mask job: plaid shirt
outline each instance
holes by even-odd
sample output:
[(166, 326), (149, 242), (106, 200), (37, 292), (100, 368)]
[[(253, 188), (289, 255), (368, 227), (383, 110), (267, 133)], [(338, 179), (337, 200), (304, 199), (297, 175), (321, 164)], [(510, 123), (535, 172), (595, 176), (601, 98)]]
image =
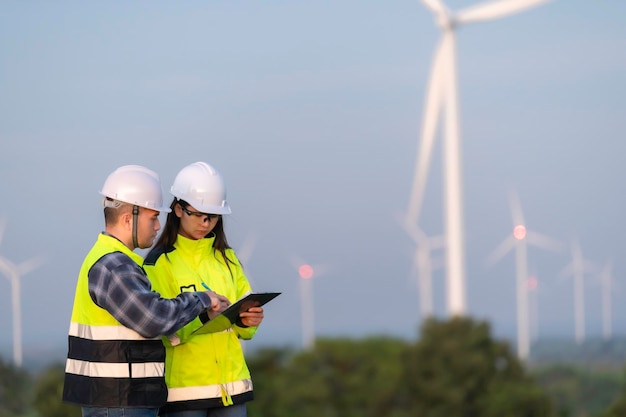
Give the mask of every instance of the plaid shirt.
[(202, 312), (211, 307), (211, 298), (204, 292), (190, 292), (182, 293), (175, 298), (161, 298), (159, 293), (152, 291), (150, 283), (141, 267), (126, 255), (120, 252), (114, 252), (104, 256), (95, 263), (88, 274), (89, 292), (95, 304), (106, 310), (122, 324), (147, 338), (152, 338), (164, 335), (171, 335), (198, 316)]

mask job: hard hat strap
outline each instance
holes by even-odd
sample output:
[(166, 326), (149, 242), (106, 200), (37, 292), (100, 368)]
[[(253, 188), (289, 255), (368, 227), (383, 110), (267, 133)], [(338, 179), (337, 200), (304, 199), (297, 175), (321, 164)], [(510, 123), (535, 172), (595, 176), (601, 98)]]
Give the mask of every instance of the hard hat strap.
[(139, 207), (135, 205), (134, 204), (132, 213), (133, 215), (133, 229), (132, 233), (133, 243), (134, 248), (138, 248), (137, 229), (138, 217), (139, 211)]

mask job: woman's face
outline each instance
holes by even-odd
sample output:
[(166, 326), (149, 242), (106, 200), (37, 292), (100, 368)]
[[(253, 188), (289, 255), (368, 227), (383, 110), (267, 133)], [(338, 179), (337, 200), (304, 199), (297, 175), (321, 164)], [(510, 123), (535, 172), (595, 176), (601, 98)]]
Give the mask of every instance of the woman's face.
[(180, 219), (180, 228), (178, 232), (181, 235), (189, 239), (196, 240), (203, 238), (214, 229), (219, 219), (219, 215), (199, 212), (193, 206), (189, 205), (184, 208), (179, 204), (177, 204), (174, 209), (176, 214)]

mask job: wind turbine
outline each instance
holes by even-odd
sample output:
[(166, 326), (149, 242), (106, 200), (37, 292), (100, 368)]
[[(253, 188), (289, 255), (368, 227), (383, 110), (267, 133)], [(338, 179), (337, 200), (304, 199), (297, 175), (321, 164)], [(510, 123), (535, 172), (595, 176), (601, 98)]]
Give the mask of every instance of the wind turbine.
[(578, 344), (582, 343), (585, 338), (585, 310), (584, 287), (584, 278), (585, 274), (594, 270), (593, 264), (583, 258), (579, 242), (575, 239), (571, 244), (572, 262), (563, 269), (560, 274), (562, 276), (567, 275), (572, 276), (573, 280), (574, 290), (575, 329), (575, 339)]
[(302, 339), (303, 348), (307, 350), (311, 349), (314, 345), (315, 340), (314, 319), (313, 294), (312, 290), (313, 278), (321, 275), (325, 272), (326, 267), (322, 265), (312, 265), (295, 256), (292, 260), (292, 264), (296, 267), (300, 278), (299, 282), (301, 302), (301, 317)]
[[(21, 367), (23, 359), (22, 350), (22, 330), (20, 296), (20, 282), (21, 276), (39, 267), (44, 262), (41, 257), (31, 259), (23, 262), (17, 265), (4, 257), (0, 256), (0, 272), (11, 282), (12, 294), (13, 336), (13, 349), (14, 363), (16, 367)], [(6, 226), (6, 221), (0, 218), (0, 242), (1, 244)]]
[(304, 349), (311, 349), (314, 344), (314, 318), (312, 294), (312, 279), (314, 275), (314, 268), (308, 264), (303, 264), (299, 266), (298, 271), (300, 278), (301, 303), (302, 307), (301, 317), (302, 323), (302, 341)]
[(518, 196), (511, 192), (509, 199), (514, 232), (506, 238), (489, 256), (487, 260), (487, 265), (493, 265), (510, 251), (515, 249), (516, 269), (517, 326), (517, 349), (518, 355), (521, 360), (529, 359), (530, 347), (529, 278), (528, 269), (527, 248), (528, 244), (552, 251), (560, 251), (562, 247), (560, 242), (541, 234), (527, 229)]
[(415, 251), (413, 255), (412, 276), (414, 274), (417, 278), (418, 291), (420, 299), (420, 307), (421, 317), (424, 319), (433, 315), (434, 311), (432, 280), (432, 272), (434, 267), (431, 256), (433, 250), (444, 248), (444, 240), (443, 236), (428, 236), (424, 231), (414, 224), (407, 223), (402, 225), (409, 236), (410, 236), (415, 244)]
[(612, 262), (608, 261), (600, 273), (599, 277), (602, 288), (602, 307), (603, 329), (603, 336), (605, 340), (610, 340), (612, 336), (612, 301), (611, 297), (612, 289)]
[(544, 279), (540, 279), (537, 274), (534, 267), (530, 270), (530, 275), (527, 281), (528, 283), (527, 289), (529, 296), (529, 310), (530, 332), (529, 336), (531, 345), (539, 339), (539, 324), (540, 320), (539, 309), (539, 303), (540, 297), (546, 297), (549, 293), (549, 289), (548, 285)]
[(418, 284), (418, 289), (420, 297), (420, 308), (422, 320), (434, 315), (433, 291), (432, 286), (432, 273), (434, 266), (431, 257), (433, 250), (443, 247), (443, 237), (439, 236), (428, 237), (423, 231), (418, 230), (415, 242), (416, 244), (413, 262), (413, 270), (417, 276)]
[(426, 95), (420, 146), (418, 150), (411, 195), (407, 212), (407, 221), (418, 223), (431, 155), (440, 115), (443, 111), (443, 148), (445, 223), (447, 291), (447, 307), (450, 315), (464, 315), (466, 311), (465, 280), (465, 263), (462, 189), (461, 180), (461, 156), (455, 47), (456, 29), (465, 24), (498, 19), (546, 2), (551, 0), (504, 0), (487, 2), (453, 13), (444, 4), (441, 0), (421, 0), (423, 4), (433, 12), (437, 23), (443, 32), (441, 40), (435, 52)]

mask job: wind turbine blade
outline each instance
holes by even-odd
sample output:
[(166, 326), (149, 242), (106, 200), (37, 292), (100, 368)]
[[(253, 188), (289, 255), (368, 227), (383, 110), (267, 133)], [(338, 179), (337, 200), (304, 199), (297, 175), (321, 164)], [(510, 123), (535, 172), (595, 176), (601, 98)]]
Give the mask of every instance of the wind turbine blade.
[(45, 261), (44, 257), (38, 255), (38, 257), (25, 261), (17, 265), (17, 270), (20, 275), (23, 275), (36, 269), (43, 265)]
[(289, 257), (289, 261), (292, 266), (297, 271), (300, 266), (306, 264), (308, 264), (301, 256), (297, 255), (292, 255)]
[(443, 97), (443, 85), (441, 76), (445, 65), (444, 56), (444, 48), (445, 44), (442, 39), (436, 51), (428, 85), (421, 136), (421, 141), (416, 160), (412, 190), (409, 205), (407, 212), (407, 223), (417, 223), (420, 213), (433, 146)]
[(515, 244), (514, 239), (510, 235), (487, 257), (486, 264), (487, 266), (491, 266), (501, 259), (503, 257), (511, 250), (512, 250)]
[(576, 240), (571, 240), (570, 245), (571, 255), (572, 259), (569, 264), (564, 267), (558, 274), (559, 277), (572, 276), (579, 272), (582, 259), (582, 253), (579, 242)]
[(529, 243), (540, 248), (548, 250), (555, 252), (562, 252), (564, 249), (564, 244), (554, 239), (534, 231), (527, 231), (526, 238)]
[(5, 275), (7, 279), (11, 280), (15, 266), (8, 260), (0, 256), (0, 272), (4, 274)]
[(413, 242), (417, 242), (419, 239), (418, 231), (419, 227), (415, 224), (409, 221), (408, 217), (403, 214), (399, 213), (395, 213), (394, 216), (395, 219), (402, 229), (406, 232), (409, 237)]
[(447, 14), (448, 10), (442, 2), (438, 0), (421, 0), (422, 3), (428, 8), (432, 11), (437, 14)]
[(312, 265), (314, 272), (314, 277), (318, 277), (327, 275), (332, 269), (330, 264), (325, 263), (323, 264), (318, 264)]
[(525, 223), (520, 201), (518, 195), (515, 191), (511, 191), (509, 197), (509, 201), (513, 223), (513, 226), (521, 225), (525, 225)]
[(497, 1), (492, 1), (469, 7), (458, 12), (455, 16), (455, 22), (463, 24), (496, 19), (508, 16), (545, 3), (552, 0), (501, 0)]
[(405, 225), (405, 230), (409, 236), (410, 236), (414, 243), (418, 245), (422, 245), (426, 243), (428, 239), (427, 235), (417, 226), (409, 225)]

